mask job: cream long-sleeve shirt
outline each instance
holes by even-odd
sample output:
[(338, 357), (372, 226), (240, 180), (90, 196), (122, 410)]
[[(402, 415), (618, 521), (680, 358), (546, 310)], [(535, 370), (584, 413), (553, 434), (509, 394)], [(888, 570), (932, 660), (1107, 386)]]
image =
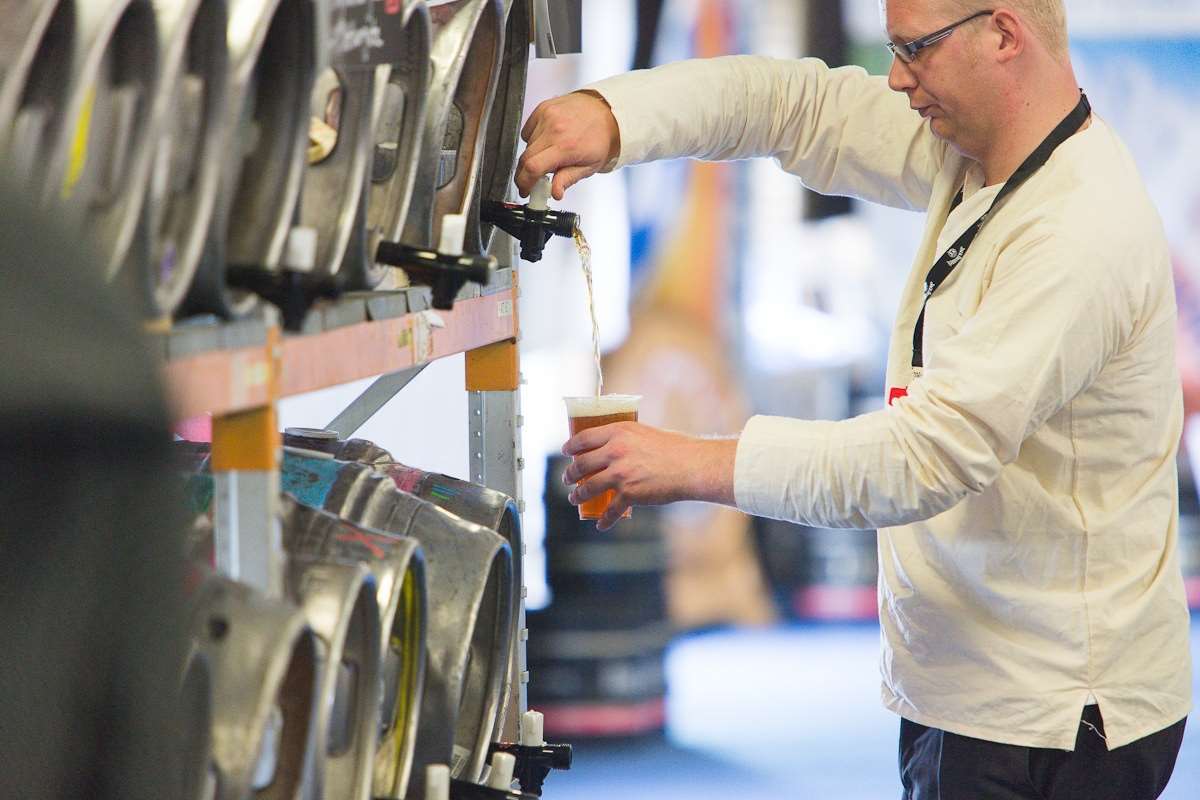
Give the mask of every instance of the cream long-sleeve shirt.
[[(1017, 745), (1072, 749), (1083, 705), (1095, 697), (1113, 749), (1168, 726), (1185, 717), (1192, 706), (1188, 616), (1177, 554), (1177, 446), (1181, 431), (1181, 394), (1174, 353), (1176, 311), (1168, 250), (1161, 224), (1130, 156), (1113, 131), (1099, 118), (1059, 147), (1045, 165), (998, 207), (965, 257), (929, 302), (925, 325), (923, 374), (913, 377), (910, 349), (926, 274), (938, 256), (985, 211), (999, 187), (983, 187), (980, 167), (935, 137), (904, 97), (857, 68), (829, 69), (820, 62), (740, 56), (678, 63), (590, 85), (609, 102), (622, 135), (617, 167), (660, 158), (691, 157), (715, 160), (768, 156), (816, 190), (927, 212), (925, 232), (893, 328), (887, 374), (889, 387), (907, 387), (908, 395), (884, 410), (837, 423), (757, 416), (743, 429), (737, 449), (734, 496), (746, 512), (828, 527), (878, 528), (882, 693), (885, 706), (908, 719), (968, 736)], [(950, 214), (953, 196), (965, 185), (965, 201)]]

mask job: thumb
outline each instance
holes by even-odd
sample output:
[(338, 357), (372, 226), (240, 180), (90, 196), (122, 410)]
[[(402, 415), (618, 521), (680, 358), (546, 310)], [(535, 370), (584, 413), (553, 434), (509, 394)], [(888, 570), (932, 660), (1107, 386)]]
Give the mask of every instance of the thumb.
[(565, 194), (566, 190), (580, 181), (595, 174), (596, 169), (586, 166), (563, 167), (555, 173), (552, 183), (552, 195), (555, 200), (561, 201)]

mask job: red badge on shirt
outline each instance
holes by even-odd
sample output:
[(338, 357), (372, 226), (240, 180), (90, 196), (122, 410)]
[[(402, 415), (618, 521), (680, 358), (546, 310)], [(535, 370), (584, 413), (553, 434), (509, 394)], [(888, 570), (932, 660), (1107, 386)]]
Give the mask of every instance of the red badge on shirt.
[(906, 388), (898, 387), (892, 387), (889, 391), (887, 403), (890, 407), (894, 402), (894, 401), (907, 396), (908, 392)]

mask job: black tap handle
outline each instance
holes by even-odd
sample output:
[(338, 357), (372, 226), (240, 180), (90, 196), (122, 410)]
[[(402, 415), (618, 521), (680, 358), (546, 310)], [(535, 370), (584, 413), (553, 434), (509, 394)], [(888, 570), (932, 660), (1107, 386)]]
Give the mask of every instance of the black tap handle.
[(537, 800), (537, 796), (520, 792), (502, 789), (497, 789), (457, 779), (451, 779), (449, 796), (451, 800)]
[(229, 287), (254, 293), (276, 306), (280, 311), (285, 330), (293, 332), (301, 330), (308, 311), (319, 298), (335, 299), (343, 293), (344, 282), (341, 276), (325, 277), (284, 269), (272, 271), (241, 265), (228, 265), (226, 272), (226, 282)]
[(501, 229), (521, 243), (521, 259), (532, 262), (540, 261), (545, 245), (553, 235), (572, 238), (579, 224), (579, 215), (572, 213), (548, 209), (536, 210), (528, 206), (505, 202), (486, 202), (481, 209), (481, 220)]
[(546, 744), (539, 746), (528, 746), (515, 743), (501, 742), (490, 745), (489, 758), (496, 752), (505, 752), (517, 757), (514, 773), (524, 792), (540, 797), (543, 785), (551, 770), (570, 770), (574, 753), (570, 744)]
[(492, 273), (498, 268), (495, 257), (483, 255), (449, 255), (396, 242), (381, 241), (376, 249), (375, 261), (382, 264), (402, 268), (413, 283), (430, 286), (433, 291), (433, 308), (445, 310), (452, 308), (455, 297), (467, 281), (487, 286)]

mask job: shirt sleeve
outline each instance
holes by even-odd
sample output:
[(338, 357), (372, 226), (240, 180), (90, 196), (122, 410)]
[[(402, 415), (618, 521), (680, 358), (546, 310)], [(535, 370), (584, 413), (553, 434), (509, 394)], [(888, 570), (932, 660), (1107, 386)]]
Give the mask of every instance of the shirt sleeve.
[(1120, 265), (1081, 242), (1067, 243), (1061, 235), (1031, 233), (999, 254), (992, 283), (977, 310), (955, 334), (926, 346), (928, 367), (909, 387), (909, 395), (885, 410), (838, 422), (810, 421), (761, 416), (750, 419), (739, 441), (735, 465), (735, 497), (738, 507), (749, 513), (827, 527), (871, 528), (908, 524), (937, 516), (970, 495), (982, 493), (1018, 455), (1022, 443), (1091, 383), (1128, 336), (1134, 324), (1130, 301), (1117, 273)]
[(662, 159), (686, 157), (717, 161), (769, 156), (817, 192), (849, 196), (911, 210), (925, 210), (929, 206), (934, 180), (946, 156), (946, 145), (935, 138), (903, 94), (890, 90), (883, 78), (870, 76), (858, 66), (831, 69), (818, 59), (787, 60), (753, 56), (732, 56), (684, 61), (614, 77), (585, 87), (601, 95), (611, 107), (621, 134), (621, 152), (610, 168)]

